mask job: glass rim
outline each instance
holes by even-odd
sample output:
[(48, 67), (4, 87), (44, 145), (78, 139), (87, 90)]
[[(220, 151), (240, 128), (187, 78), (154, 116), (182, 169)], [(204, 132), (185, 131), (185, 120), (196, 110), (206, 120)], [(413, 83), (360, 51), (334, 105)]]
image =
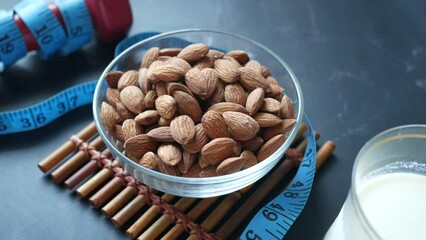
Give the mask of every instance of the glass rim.
[[(303, 121), (304, 107), (304, 102), (301, 87), (296, 76), (286, 62), (279, 57), (279, 56), (263, 45), (253, 40), (234, 33), (208, 29), (185, 29), (181, 30), (167, 32), (156, 35), (135, 43), (123, 51), (110, 62), (101, 75), (96, 85), (92, 107), (95, 122), (99, 134), (104, 141), (108, 149), (112, 151), (114, 155), (124, 161), (133, 168), (143, 172), (151, 176), (165, 181), (178, 182), (183, 184), (202, 185), (208, 184), (223, 183), (238, 179), (251, 174), (271, 164), (275, 165), (277, 161), (273, 161), (277, 156), (285, 151), (290, 145), (296, 136), (299, 128)], [(195, 178), (169, 175), (143, 167), (133, 161), (118, 150), (105, 134), (100, 125), (102, 124), (99, 118), (97, 106), (100, 102), (96, 96), (100, 95), (102, 85), (105, 79), (106, 74), (112, 70), (113, 68), (122, 57), (138, 47), (151, 41), (174, 35), (189, 33), (200, 33), (202, 32), (220, 34), (235, 37), (254, 45), (265, 51), (278, 61), (288, 73), (296, 91), (298, 103), (296, 122), (284, 143), (269, 157), (252, 167), (233, 173), (219, 176), (209, 177)]]
[[(358, 181), (356, 177), (357, 173), (358, 166), (363, 157), (370, 149), (378, 144), (382, 144), (386, 142), (396, 140), (398, 135), (391, 136), (388, 138), (381, 141), (378, 141), (381, 137), (390, 133), (398, 131), (405, 129), (409, 129), (416, 128), (426, 129), (426, 124), (410, 124), (408, 125), (403, 125), (391, 128), (383, 131), (374, 136), (365, 143), (357, 154), (352, 170), (351, 182), (350, 195), (354, 203), (355, 209), (357, 213), (361, 216), (361, 220), (362, 226), (368, 230), (367, 232), (371, 237), (371, 233), (375, 239), (383, 239), (370, 222), (367, 217), (366, 214), (361, 206), (357, 193), (358, 185)], [(412, 136), (411, 134), (406, 137)]]

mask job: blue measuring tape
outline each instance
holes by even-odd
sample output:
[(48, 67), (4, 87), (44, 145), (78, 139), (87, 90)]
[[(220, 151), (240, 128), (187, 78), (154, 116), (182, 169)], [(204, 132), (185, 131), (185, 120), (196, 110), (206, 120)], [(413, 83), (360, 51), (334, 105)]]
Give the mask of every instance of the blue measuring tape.
[(14, 13), (18, 14), (36, 40), (40, 48), (39, 53), (43, 58), (47, 58), (54, 54), (59, 53), (64, 56), (71, 54), (92, 40), (94, 35), (94, 30), (89, 11), (84, 0), (54, 0), (64, 21), (64, 28), (56, 17), (48, 7), (48, 1), (44, 0), (27, 0), (21, 2), (11, 11), (0, 10), (0, 72), (26, 55), (28, 51), (23, 36), (13, 19)]
[(18, 60), (23, 57), (27, 54), (27, 50), (25, 42), (21, 33), (13, 19), (13, 11), (2, 11), (0, 14), (0, 73), (7, 67), (14, 63)]
[[(282, 239), (296, 219), (304, 207), (309, 196), (315, 174), (316, 160), (316, 145), (312, 127), (306, 115), (304, 118), (308, 126), (308, 143), (306, 152), (299, 168), (294, 178), (287, 189), (260, 210), (246, 228), (240, 239), (254, 240)], [(39, 104), (20, 110), (0, 113), (0, 134), (4, 134), (31, 130), (45, 125), (75, 108), (92, 102), (96, 81), (94, 81), (70, 88), (62, 92)], [(135, 43), (159, 33), (155, 32), (146, 32), (125, 39), (117, 45), (115, 55), (117, 55)], [(186, 45), (189, 43), (183, 40), (176, 39), (177, 48), (182, 44)]]
[(67, 42), (66, 34), (59, 21), (56, 17), (48, 7), (46, 2), (42, 1), (24, 1), (15, 6), (14, 10), (19, 16), (30, 30), (32, 34), (35, 38), (40, 48), (39, 54), (44, 58), (47, 58), (52, 55), (59, 51)]
[(64, 56), (74, 52), (92, 40), (94, 34), (94, 30), (89, 11), (84, 1), (80, 0), (55, 0), (55, 4), (56, 3), (63, 17), (65, 24), (67, 33), (67, 37), (68, 41), (65, 47), (61, 48), (60, 54)]

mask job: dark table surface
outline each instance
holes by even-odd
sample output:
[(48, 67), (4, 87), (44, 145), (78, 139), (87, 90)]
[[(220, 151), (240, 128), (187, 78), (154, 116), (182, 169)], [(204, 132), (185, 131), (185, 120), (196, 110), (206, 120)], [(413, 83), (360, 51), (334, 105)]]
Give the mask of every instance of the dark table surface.
[[(419, 123), (426, 123), (426, 3), (422, 1), (372, 1), (364, 0), (356, 1), (322, 0), (285, 1), (279, 0), (257, 1), (236, 0), (232, 1), (153, 1), (136, 1), (132, 1), (134, 21), (130, 34), (146, 31), (167, 31), (188, 28), (202, 28), (217, 29), (237, 33), (262, 43), (287, 61), (299, 79), (305, 98), (305, 108), (315, 127), (321, 134), (320, 144), (329, 138), (337, 144), (335, 154), (318, 173), (307, 206), (285, 239), (321, 239), (338, 213), (346, 197), (350, 185), (351, 169), (358, 151), (367, 140), (383, 130), (400, 125)], [(0, 239), (127, 239), (123, 231), (117, 229), (97, 210), (93, 209), (87, 201), (79, 199), (69, 191), (59, 187), (37, 169), (37, 163), (92, 120), (91, 107), (87, 106), (71, 112), (49, 125), (31, 132), (0, 136)], [(95, 41), (77, 53), (66, 58), (57, 57), (44, 61), (35, 55), (29, 56), (0, 75), (0, 111), (13, 110), (36, 103), (61, 90), (79, 83), (95, 80), (113, 56), (114, 45), (107, 45)], [(17, 0), (1, 0), (0, 8), (11, 8)]]

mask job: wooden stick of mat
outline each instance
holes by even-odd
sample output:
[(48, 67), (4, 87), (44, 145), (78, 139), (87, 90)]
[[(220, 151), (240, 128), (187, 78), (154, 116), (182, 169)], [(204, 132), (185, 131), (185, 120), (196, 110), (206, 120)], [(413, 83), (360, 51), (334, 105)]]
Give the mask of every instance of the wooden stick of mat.
[[(174, 218), (173, 220), (169, 214), (163, 214), (159, 219), (152, 224), (151, 224), (149, 228), (145, 231), (137, 238), (138, 240), (153, 239), (157, 239), (158, 236), (171, 224), (176, 220)], [(183, 198), (179, 199), (174, 206), (175, 209), (183, 213), (184, 212), (198, 199), (195, 198)]]
[(137, 195), (137, 192), (136, 192), (134, 187), (130, 186), (125, 187), (120, 193), (104, 206), (101, 210), (109, 219), (113, 216)]
[[(135, 221), (131, 227), (127, 229), (126, 233), (133, 238), (136, 238), (151, 222), (160, 212), (160, 207), (156, 205), (152, 205), (139, 219)], [(169, 194), (165, 194), (160, 198), (164, 201), (168, 203), (172, 201), (176, 196)]]
[(132, 217), (141, 209), (146, 205), (148, 201), (147, 200), (144, 195), (138, 195), (116, 214), (111, 218), (111, 220), (116, 227), (120, 227), (122, 226)]
[[(38, 166), (41, 170), (45, 173), (51, 169), (73, 151), (77, 149), (78, 146), (73, 142), (73, 141), (69, 140), (62, 145), (48, 156), (39, 163)], [(94, 121), (87, 126), (75, 135), (81, 140), (86, 141), (91, 137), (97, 133), (96, 127)]]
[[(55, 183), (59, 184), (67, 178), (73, 173), (80, 167), (88, 161), (90, 156), (88, 152), (83, 150), (80, 150), (69, 159), (63, 164), (56, 169), (51, 173), (51, 176)], [(92, 141), (88, 144), (88, 149), (92, 148), (98, 150), (105, 146), (100, 136), (98, 136)]]
[[(203, 199), (193, 208), (191, 210), (187, 215), (187, 217), (195, 221), (206, 211), (207, 211), (209, 207), (215, 203), (219, 198), (220, 197), (214, 197), (210, 198), (207, 198)], [(177, 239), (185, 230), (182, 224), (175, 224), (172, 229), (169, 230), (161, 239), (161, 240), (172, 239)]]
[(126, 185), (124, 181), (120, 178), (119, 177), (115, 177), (111, 180), (104, 186), (92, 196), (89, 200), (95, 208), (98, 208), (102, 206), (109, 200), (119, 191)]
[(104, 168), (78, 188), (76, 192), (77, 195), (83, 198), (87, 196), (92, 192), (99, 186), (106, 181), (111, 178), (111, 174), (109, 169)]
[[(100, 167), (98, 162), (96, 161), (89, 161), (89, 162), (77, 171), (63, 183), (69, 189), (71, 189), (78, 185), (81, 182), (88, 176), (94, 172)], [(104, 149), (101, 154), (107, 158), (111, 158), (112, 154), (109, 149)]]

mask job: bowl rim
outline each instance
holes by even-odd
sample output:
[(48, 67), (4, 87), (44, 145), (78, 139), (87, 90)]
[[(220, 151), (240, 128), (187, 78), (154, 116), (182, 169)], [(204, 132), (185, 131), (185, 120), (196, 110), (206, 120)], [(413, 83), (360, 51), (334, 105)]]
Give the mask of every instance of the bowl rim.
[[(194, 28), (171, 31), (158, 34), (133, 44), (123, 51), (111, 61), (102, 73), (96, 85), (94, 93), (92, 108), (94, 118), (97, 130), (109, 150), (113, 151), (113, 155), (132, 167), (133, 168), (151, 176), (152, 177), (171, 182), (178, 182), (182, 184), (201, 185), (223, 183), (238, 179), (254, 173), (270, 164), (276, 165), (278, 161), (272, 161), (276, 158), (288, 148), (296, 136), (299, 128), (303, 121), (304, 107), (304, 101), (301, 87), (297, 78), (287, 63), (276, 54), (264, 45), (246, 37), (237, 34), (219, 30)], [(130, 159), (115, 147), (110, 141), (103, 130), (100, 125), (102, 122), (99, 117), (97, 105), (101, 105), (97, 97), (101, 92), (102, 84), (104, 83), (106, 74), (111, 71), (116, 64), (122, 57), (136, 48), (148, 42), (169, 36), (185, 33), (202, 33), (200, 32), (228, 35), (250, 43), (264, 50), (279, 62), (285, 69), (288, 73), (293, 83), (296, 90), (298, 104), (296, 122), (285, 141), (273, 154), (254, 166), (234, 173), (218, 176), (197, 178), (191, 177), (173, 176), (143, 167)]]

